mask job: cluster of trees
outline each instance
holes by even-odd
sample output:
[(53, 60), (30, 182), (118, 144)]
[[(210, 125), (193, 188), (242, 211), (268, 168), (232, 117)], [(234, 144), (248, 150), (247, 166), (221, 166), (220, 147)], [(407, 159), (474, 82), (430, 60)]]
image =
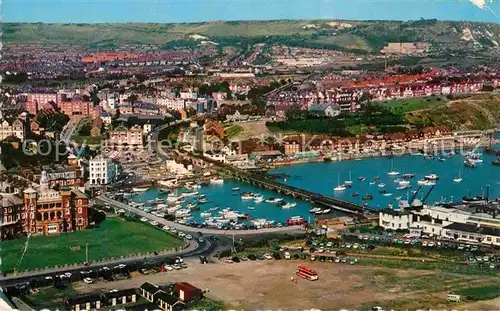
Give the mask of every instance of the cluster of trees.
[(40, 126), (44, 128), (48, 131), (61, 131), (68, 122), (70, 118), (66, 115), (59, 112), (56, 112), (52, 114), (38, 114), (36, 118), (36, 120)]
[(228, 81), (224, 81), (220, 83), (208, 84), (203, 84), (199, 87), (198, 92), (201, 96), (202, 95), (208, 96), (215, 92), (224, 92), (227, 94), (227, 98), (231, 98), (232, 97), (232, 93), (229, 87), (229, 83)]

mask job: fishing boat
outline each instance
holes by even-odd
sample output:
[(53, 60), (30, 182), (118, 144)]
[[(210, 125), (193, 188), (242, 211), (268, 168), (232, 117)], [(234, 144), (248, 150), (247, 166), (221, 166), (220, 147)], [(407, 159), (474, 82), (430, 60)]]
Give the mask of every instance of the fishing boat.
[(196, 204), (191, 204), (191, 203), (187, 205), (187, 209), (188, 208), (192, 211), (196, 211), (200, 209)]
[(379, 192), (380, 194), (384, 194), (387, 193), (387, 190), (380, 190)]
[(239, 187), (236, 187), (232, 188), (232, 191), (238, 191), (241, 189)]
[(357, 193), (354, 193), (350, 196), (354, 197), (358, 197), (359, 195), (359, 193), (355, 192)]
[(320, 209), (322, 208), (313, 208), (308, 211), (311, 213), (315, 213), (322, 210)]
[(199, 194), (199, 192), (195, 191), (193, 192), (186, 192), (182, 193), (182, 196), (185, 197), (190, 197), (195, 196)]
[(365, 181), (366, 179), (366, 177), (362, 176), (358, 177), (358, 180), (361, 181)]
[(366, 195), (362, 197), (362, 200), (372, 200), (373, 198), (373, 196), (371, 195)]
[(382, 183), (381, 183), (377, 186), (380, 188), (382, 188), (386, 186), (386, 184)]
[(291, 203), (287, 203), (282, 206), (282, 208), (292, 208), (296, 206), (296, 203), (294, 202), (289, 202)]
[(319, 215), (323, 214), (327, 214), (331, 212), (331, 209), (324, 209), (326, 210), (321, 210), (316, 212), (315, 214)]
[(220, 208), (218, 207), (211, 207), (213, 208), (209, 208), (208, 211), (213, 212), (211, 211), (216, 211)]
[(199, 205), (200, 204), (204, 204), (210, 202), (205, 198), (201, 198), (199, 199), (198, 200)]
[(254, 210), (256, 208), (251, 206), (250, 206), (246, 207), (250, 210)]
[(133, 189), (132, 187), (132, 191), (136, 193), (145, 192), (149, 189), (146, 187), (142, 188), (142, 187), (140, 188), (138, 187), (134, 187)]

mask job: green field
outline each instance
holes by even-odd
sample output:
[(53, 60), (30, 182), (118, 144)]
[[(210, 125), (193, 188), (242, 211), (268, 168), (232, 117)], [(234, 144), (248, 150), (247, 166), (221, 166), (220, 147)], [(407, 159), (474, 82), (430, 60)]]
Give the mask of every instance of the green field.
[(225, 129), (225, 134), (228, 139), (231, 139), (237, 137), (242, 131), (243, 133), (243, 129), (241, 126), (237, 125), (233, 125)]
[(405, 113), (419, 110), (428, 109), (445, 105), (450, 101), (447, 98), (439, 96), (430, 96), (428, 97), (423, 97), (403, 99), (392, 100), (377, 102), (378, 105), (381, 105), (392, 110), (392, 111), (397, 112)]
[[(68, 264), (81, 263), (85, 262), (85, 246), (88, 242), (89, 258), (90, 262), (98, 260), (165, 250), (182, 246), (182, 241), (161, 230), (142, 223), (112, 218), (104, 221), (99, 228), (63, 234), (51, 237), (47, 236), (30, 237), (27, 250), (17, 270), (23, 270), (59, 266)], [(2, 270), (9, 271), (16, 268), (26, 243), (26, 238), (1, 242), (2, 256), (3, 261)]]
[(493, 299), (500, 296), (500, 285), (494, 285), (492, 286), (488, 286), (472, 288), (469, 288), (457, 291), (456, 294), (458, 294), (464, 296), (468, 299), (473, 300), (486, 300)]

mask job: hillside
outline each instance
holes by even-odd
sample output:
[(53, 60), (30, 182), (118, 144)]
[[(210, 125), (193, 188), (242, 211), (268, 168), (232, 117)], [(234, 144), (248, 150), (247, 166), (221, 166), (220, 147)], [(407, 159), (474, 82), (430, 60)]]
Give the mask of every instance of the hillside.
[(300, 46), (306, 46), (346, 50), (363, 53), (378, 51), (389, 42), (414, 41), (427, 41), (433, 43), (434, 49), (465, 50), (474, 51), (496, 49), (500, 42), (500, 25), (491, 23), (476, 23), (430, 20), (408, 21), (373, 21), (281, 20), (272, 21), (218, 22), (171, 24), (141, 24), (137, 23), (115, 24), (41, 24), (4, 23), (3, 28), (3, 39), (5, 44), (22, 44), (31, 43), (54, 44), (74, 44), (93, 49), (98, 48), (111, 48), (127, 44), (149, 44), (163, 46), (189, 46), (203, 38), (221, 46), (233, 46), (243, 44), (262, 42)]
[(496, 95), (478, 95), (469, 98), (451, 101), (447, 104), (432, 108), (423, 110), (410, 112), (406, 114), (407, 120), (412, 124), (435, 125), (445, 125), (455, 130), (481, 130), (495, 128), (500, 124), (500, 96)]

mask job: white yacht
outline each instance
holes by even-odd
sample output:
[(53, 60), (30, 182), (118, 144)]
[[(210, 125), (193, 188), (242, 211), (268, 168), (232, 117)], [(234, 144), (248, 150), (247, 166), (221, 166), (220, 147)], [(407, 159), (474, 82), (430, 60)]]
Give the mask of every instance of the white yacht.
[(439, 178), (439, 176), (435, 174), (428, 174), (430, 175), (426, 175), (425, 174), (424, 179), (429, 180), (438, 180)]

